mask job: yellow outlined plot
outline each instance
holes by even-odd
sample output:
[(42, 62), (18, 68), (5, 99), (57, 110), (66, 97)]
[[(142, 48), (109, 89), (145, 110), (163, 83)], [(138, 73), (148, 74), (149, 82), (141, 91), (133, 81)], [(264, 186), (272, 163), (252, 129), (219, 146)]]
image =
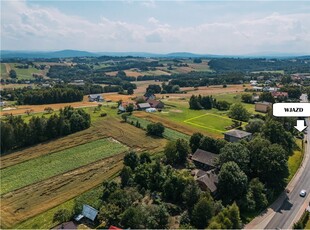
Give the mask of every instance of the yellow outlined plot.
[[(189, 124), (203, 128), (210, 130), (211, 130), (222, 133), (228, 131), (226, 130), (221, 130), (217, 129), (207, 126), (195, 123), (193, 120), (198, 119), (205, 116), (209, 116), (207, 115), (218, 117), (222, 119), (228, 120), (232, 122), (233, 120), (233, 119), (226, 117), (215, 114), (209, 113), (205, 113), (205, 114), (194, 117), (183, 121), (185, 123)], [(238, 128), (243, 127), (249, 123), (246, 122), (240, 121), (244, 123), (242, 126), (236, 127), (234, 128)]]

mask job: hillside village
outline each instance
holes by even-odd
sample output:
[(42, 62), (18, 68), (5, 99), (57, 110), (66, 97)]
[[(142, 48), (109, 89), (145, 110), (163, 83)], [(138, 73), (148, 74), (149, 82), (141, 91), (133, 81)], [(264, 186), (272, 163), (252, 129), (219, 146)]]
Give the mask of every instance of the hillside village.
[[(45, 228), (75, 228), (79, 226), (114, 229), (133, 228), (242, 228), (271, 203), (285, 188), (301, 163), (304, 147), (304, 133), (294, 129), (296, 118), (279, 119), (272, 116), (272, 104), (279, 102), (300, 102), (301, 94), (310, 94), (308, 84), (310, 75), (291, 72), (256, 72), (246, 73), (220, 72), (213, 68), (210, 59), (203, 59), (200, 64), (195, 64), (191, 58), (146, 60), (122, 58), (117, 66), (105, 64), (119, 58), (105, 57), (105, 61), (97, 64), (98, 58), (89, 59), (85, 63), (83, 58), (66, 59), (51, 63), (44, 59), (45, 67), (33, 61), (26, 63), (35, 63), (34, 68), (49, 70), (41, 75), (29, 72), (27, 80), (17, 72), (15, 79), (11, 73), (3, 73), (1, 81), (1, 125), (3, 131), (1, 137), (2, 217), (2, 228), (34, 228), (39, 224)], [(17, 68), (16, 62), (25, 63), (17, 59), (5, 64)], [(121, 69), (129, 62), (132, 68), (115, 71), (111, 76), (111, 70)], [(27, 167), (29, 175), (37, 175), (33, 178), (24, 174)], [(20, 178), (29, 178), (24, 180), (13, 177), (12, 172)], [(156, 70), (161, 70), (157, 75), (150, 75)], [(41, 225), (41, 218), (47, 218), (46, 222)], [(138, 68), (141, 63), (150, 67)], [(297, 65), (288, 59), (287, 64)], [(184, 68), (191, 69), (184, 73)]]

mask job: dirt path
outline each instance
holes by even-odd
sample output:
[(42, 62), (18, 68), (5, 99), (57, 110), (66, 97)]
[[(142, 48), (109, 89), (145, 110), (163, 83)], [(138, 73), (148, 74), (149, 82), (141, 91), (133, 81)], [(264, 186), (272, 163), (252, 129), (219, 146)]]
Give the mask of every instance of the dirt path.
[[(10, 74), (9, 73), (11, 69), (11, 68), (10, 64), (6, 63), (3, 63), (5, 66), (7, 74)], [(10, 75), (8, 75), (8, 76), (9, 76)]]
[(0, 213), (2, 227), (9, 228), (23, 221), (39, 214), (63, 203), (85, 192), (101, 183), (105, 180), (112, 176), (120, 170), (122, 166), (122, 160), (125, 154), (123, 153), (96, 162), (68, 172), (31, 185), (22, 188), (8, 193), (1, 197), (1, 206)]

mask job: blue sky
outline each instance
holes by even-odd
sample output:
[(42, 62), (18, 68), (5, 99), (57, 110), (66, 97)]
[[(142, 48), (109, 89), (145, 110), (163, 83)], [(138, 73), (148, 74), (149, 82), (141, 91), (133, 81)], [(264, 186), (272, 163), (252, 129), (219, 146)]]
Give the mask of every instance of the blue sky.
[(292, 53), (310, 53), (310, 1), (176, 1), (142, 1), (124, 0), (122, 1), (1, 1), (1, 49), (12, 50), (50, 50), (73, 49), (93, 51), (140, 52), (168, 53), (173, 52), (190, 52), (206, 54), (244, 54), (269, 52)]

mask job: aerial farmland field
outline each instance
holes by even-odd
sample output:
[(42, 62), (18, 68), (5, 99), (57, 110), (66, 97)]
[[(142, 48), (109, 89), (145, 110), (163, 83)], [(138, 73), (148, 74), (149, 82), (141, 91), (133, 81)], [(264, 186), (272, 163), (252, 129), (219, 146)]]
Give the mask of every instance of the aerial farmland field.
[(102, 139), (96, 141), (58, 152), (42, 156), (29, 161), (24, 162), (1, 170), (1, 194), (3, 194), (28, 185), (68, 171), (110, 156), (124, 151), (128, 149), (123, 145), (110, 139)]

